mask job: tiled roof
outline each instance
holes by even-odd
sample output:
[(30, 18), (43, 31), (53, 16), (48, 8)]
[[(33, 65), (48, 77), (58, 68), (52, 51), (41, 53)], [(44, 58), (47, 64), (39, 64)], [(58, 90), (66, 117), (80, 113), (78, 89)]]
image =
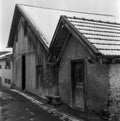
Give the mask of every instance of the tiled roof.
[(84, 35), (87, 40), (102, 54), (108, 56), (120, 56), (120, 23), (112, 22), (108, 22), (96, 20), (90, 19), (81, 18), (71, 17), (67, 17), (67, 18), (70, 22), (80, 33)]
[[(37, 32), (39, 33), (45, 44), (49, 47), (50, 44), (54, 33), (61, 15), (69, 16), (71, 16), (66, 18), (70, 21), (70, 22), (79, 32), (83, 34), (86, 38), (94, 47), (98, 49), (98, 50), (101, 54), (110, 56), (112, 55), (116, 56), (120, 56), (120, 24), (114, 22), (120, 22), (120, 20), (116, 17), (112, 15), (100, 14), (93, 13), (79, 12), (64, 10), (47, 8), (34, 6), (26, 5), (18, 5), (19, 8), (22, 12), (28, 19), (32, 24)], [(111, 22), (103, 22), (106, 21), (108, 20)], [(14, 30), (12, 29), (11, 29), (12, 31)], [(11, 39), (9, 40), (14, 40), (12, 39)]]
[[(91, 13), (83, 12), (73, 11), (57, 9), (47, 8), (37, 6), (25, 5), (19, 4), (21, 5), (18, 5), (25, 14), (29, 19), (35, 27), (40, 34), (47, 46), (49, 46), (49, 44), (50, 44), (54, 33), (59, 20), (61, 15), (71, 16), (71, 17), (75, 16), (79, 17), (83, 17), (95, 19), (100, 20), (100, 19), (105, 20), (116, 21), (116, 17), (115, 17), (112, 15), (103, 14)], [(76, 21), (75, 23), (78, 24), (77, 22), (78, 20), (76, 19), (72, 19)]]

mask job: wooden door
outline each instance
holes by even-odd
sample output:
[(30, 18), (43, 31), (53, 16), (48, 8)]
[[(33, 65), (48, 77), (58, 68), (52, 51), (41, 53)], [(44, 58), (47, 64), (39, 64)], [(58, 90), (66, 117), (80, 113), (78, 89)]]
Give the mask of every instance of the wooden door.
[(81, 108), (79, 109), (84, 110), (84, 62), (82, 61), (72, 61), (71, 64), (71, 72), (72, 86), (72, 94), (73, 106), (75, 106), (77, 108)]

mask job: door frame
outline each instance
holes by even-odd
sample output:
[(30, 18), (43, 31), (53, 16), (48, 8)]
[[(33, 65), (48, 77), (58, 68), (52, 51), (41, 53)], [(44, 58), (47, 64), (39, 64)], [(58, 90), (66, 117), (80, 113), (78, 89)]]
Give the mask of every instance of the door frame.
[(83, 95), (84, 105), (84, 109), (82, 110), (87, 111), (86, 99), (87, 95), (86, 97), (87, 93), (86, 89), (87, 87), (87, 82), (86, 84), (87, 80), (87, 76), (86, 78), (87, 74), (87, 68), (86, 59), (77, 59), (79, 58), (75, 59), (77, 58), (73, 58), (71, 59), (70, 60), (70, 71), (69, 69), (70, 74), (71, 86), (71, 95), (72, 107), (74, 104), (74, 98), (73, 100), (74, 96), (73, 88), (72, 83), (73, 85), (72, 78), (72, 63), (75, 62), (79, 62), (83, 64)]

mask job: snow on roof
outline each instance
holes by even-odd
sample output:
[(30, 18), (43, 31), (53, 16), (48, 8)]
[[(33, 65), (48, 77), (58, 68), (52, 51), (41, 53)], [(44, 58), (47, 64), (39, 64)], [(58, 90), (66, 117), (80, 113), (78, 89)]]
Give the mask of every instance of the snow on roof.
[[(62, 15), (74, 17), (74, 16), (82, 18), (82, 17), (87, 18), (98, 20), (102, 20), (106, 21), (110, 20), (108, 21), (118, 22), (117, 18), (111, 15), (99, 14), (93, 13), (79, 12), (64, 10), (54, 9), (39, 7), (27, 5), (21, 5), (23, 4), (19, 5), (18, 5), (30, 20), (32, 23), (37, 29), (41, 35), (43, 40), (47, 45), (48, 46), (49, 46), (51, 41), (56, 28), (60, 17)], [(82, 28), (84, 28), (83, 26)]]
[(73, 24), (74, 27), (77, 28), (78, 31), (85, 36), (88, 41), (96, 48), (97, 48), (98, 51), (104, 55), (111, 56), (120, 56), (120, 23), (116, 23), (110, 22), (99, 21), (88, 19), (83, 18), (67, 17), (67, 18), (71, 24)]

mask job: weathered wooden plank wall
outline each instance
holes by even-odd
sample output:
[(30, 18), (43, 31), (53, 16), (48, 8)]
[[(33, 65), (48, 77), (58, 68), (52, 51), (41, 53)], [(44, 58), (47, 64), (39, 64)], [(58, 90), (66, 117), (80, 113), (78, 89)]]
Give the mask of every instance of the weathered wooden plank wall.
[(31, 54), (27, 54), (26, 57), (26, 90), (30, 92), (35, 93), (36, 91), (36, 80), (35, 82), (36, 76), (36, 70), (35, 66), (36, 68), (35, 63), (35, 54), (33, 53), (29, 53)]
[[(51, 74), (55, 72), (53, 71), (47, 67), (47, 51), (43, 46), (40, 41), (44, 41), (42, 40), (40, 40), (36, 37), (34, 32), (30, 27), (25, 21), (23, 17), (22, 16), (19, 22), (18, 29), (18, 30), (16, 33), (16, 38), (14, 44), (13, 50), (14, 56), (14, 61), (13, 78), (15, 83), (17, 87), (21, 89), (22, 87), (22, 55), (26, 56), (25, 57), (25, 67), (26, 71), (25, 77), (26, 85), (25, 89), (33, 93), (43, 96), (50, 94), (55, 94), (57, 89), (56, 88), (57, 84), (55, 87), (54, 80), (54, 74)], [(41, 67), (41, 71), (39, 71), (40, 69)], [(52, 86), (53, 84), (54, 86), (54, 87)], [(28, 25), (25, 25), (26, 24)], [(25, 28), (26, 27), (28, 28)], [(54, 83), (51, 83), (52, 82)]]

